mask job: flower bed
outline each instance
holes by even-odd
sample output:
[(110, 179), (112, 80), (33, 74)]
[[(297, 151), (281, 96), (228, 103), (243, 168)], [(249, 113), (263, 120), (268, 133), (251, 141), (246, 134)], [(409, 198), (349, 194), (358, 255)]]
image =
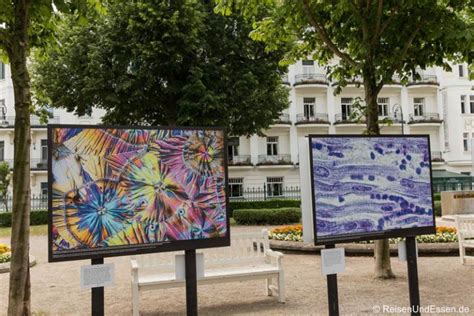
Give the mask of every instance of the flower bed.
[[(283, 241), (303, 241), (303, 234), (302, 225), (298, 224), (299, 225), (291, 225), (283, 226), (272, 229), (269, 233), (269, 238), (271, 239)], [(416, 237), (418, 243), (440, 243), (457, 242), (457, 237), (455, 228), (441, 226), (436, 228), (436, 235), (420, 235)], [(390, 243), (396, 243), (399, 241), (403, 240), (403, 238), (389, 238)], [(373, 243), (373, 241), (362, 241), (358, 243)]]
[(11, 257), (11, 250), (8, 246), (4, 244), (0, 244), (0, 263), (5, 263), (10, 261)]

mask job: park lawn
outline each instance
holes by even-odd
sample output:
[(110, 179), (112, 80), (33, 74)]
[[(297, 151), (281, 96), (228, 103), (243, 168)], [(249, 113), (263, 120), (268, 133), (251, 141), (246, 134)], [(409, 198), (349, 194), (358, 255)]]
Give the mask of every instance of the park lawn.
[[(47, 231), (48, 231), (47, 225), (38, 225), (34, 226), (30, 226), (30, 234), (33, 235), (47, 235)], [(6, 237), (10, 237), (11, 235), (11, 227), (3, 227), (1, 228), (0, 229), (0, 238)]]

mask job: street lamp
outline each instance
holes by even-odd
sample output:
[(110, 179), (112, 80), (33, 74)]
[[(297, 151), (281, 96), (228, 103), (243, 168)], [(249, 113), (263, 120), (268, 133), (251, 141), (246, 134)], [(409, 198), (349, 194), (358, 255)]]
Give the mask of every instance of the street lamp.
[(403, 111), (402, 106), (398, 104), (394, 104), (392, 107), (392, 112), (394, 113), (394, 117), (397, 118), (397, 113), (400, 112), (401, 121), (402, 135), (404, 134), (404, 122)]

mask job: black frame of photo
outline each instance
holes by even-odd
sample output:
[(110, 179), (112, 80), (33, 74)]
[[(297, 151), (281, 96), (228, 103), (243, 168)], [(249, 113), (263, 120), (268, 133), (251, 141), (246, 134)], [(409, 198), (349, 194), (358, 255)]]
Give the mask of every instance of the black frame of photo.
[[(353, 134), (309, 134), (308, 139), (310, 159), (311, 187), (311, 200), (312, 206), (314, 241), (314, 245), (330, 245), (338, 243), (343, 243), (374, 240), (401, 237), (409, 237), (426, 234), (436, 234), (436, 229), (434, 200), (432, 174), (431, 152), (431, 148), (429, 135), (421, 134), (400, 135), (398, 134), (371, 135)], [(316, 138), (421, 138), (420, 137), (427, 139), (429, 160), (431, 195), (433, 222), (433, 226), (428, 226), (396, 229), (379, 232), (375, 232), (355, 234), (343, 234), (322, 238), (318, 238), (317, 232), (316, 199), (315, 193), (314, 174), (313, 156), (312, 147), (312, 140)]]
[[(150, 253), (177, 251), (183, 251), (199, 249), (230, 246), (230, 217), (228, 186), (227, 136), (225, 128), (217, 127), (182, 127), (160, 126), (139, 126), (135, 125), (131, 126), (114, 125), (48, 124), (47, 128), (48, 144), (48, 262), (55, 262), (79, 260), (90, 259), (98, 259), (108, 257), (135, 255)], [(226, 236), (203, 239), (185, 240), (161, 242), (149, 244), (118, 246), (114, 246), (106, 248), (84, 249), (74, 250), (58, 255), (53, 253), (52, 244), (52, 187), (53, 183), (52, 164), (53, 130), (60, 128), (106, 129), (131, 129), (154, 130), (180, 130), (203, 131), (221, 131), (223, 136), (223, 158), (226, 214)]]

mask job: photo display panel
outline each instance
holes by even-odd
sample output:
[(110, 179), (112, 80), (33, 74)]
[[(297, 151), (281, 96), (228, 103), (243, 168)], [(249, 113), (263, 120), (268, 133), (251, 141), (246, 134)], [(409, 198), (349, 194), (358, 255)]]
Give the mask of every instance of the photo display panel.
[(324, 244), (407, 236), (435, 233), (434, 207), (431, 180), (431, 166), (429, 136), (423, 135), (378, 136), (353, 135), (309, 135), (311, 162), (313, 212), (315, 244)]
[(230, 245), (227, 199), (226, 194), (227, 172), (224, 130), (220, 129), (160, 128), (132, 128), (74, 125), (48, 125), (49, 151), (49, 261), (74, 260), (112, 256), (224, 246)]

